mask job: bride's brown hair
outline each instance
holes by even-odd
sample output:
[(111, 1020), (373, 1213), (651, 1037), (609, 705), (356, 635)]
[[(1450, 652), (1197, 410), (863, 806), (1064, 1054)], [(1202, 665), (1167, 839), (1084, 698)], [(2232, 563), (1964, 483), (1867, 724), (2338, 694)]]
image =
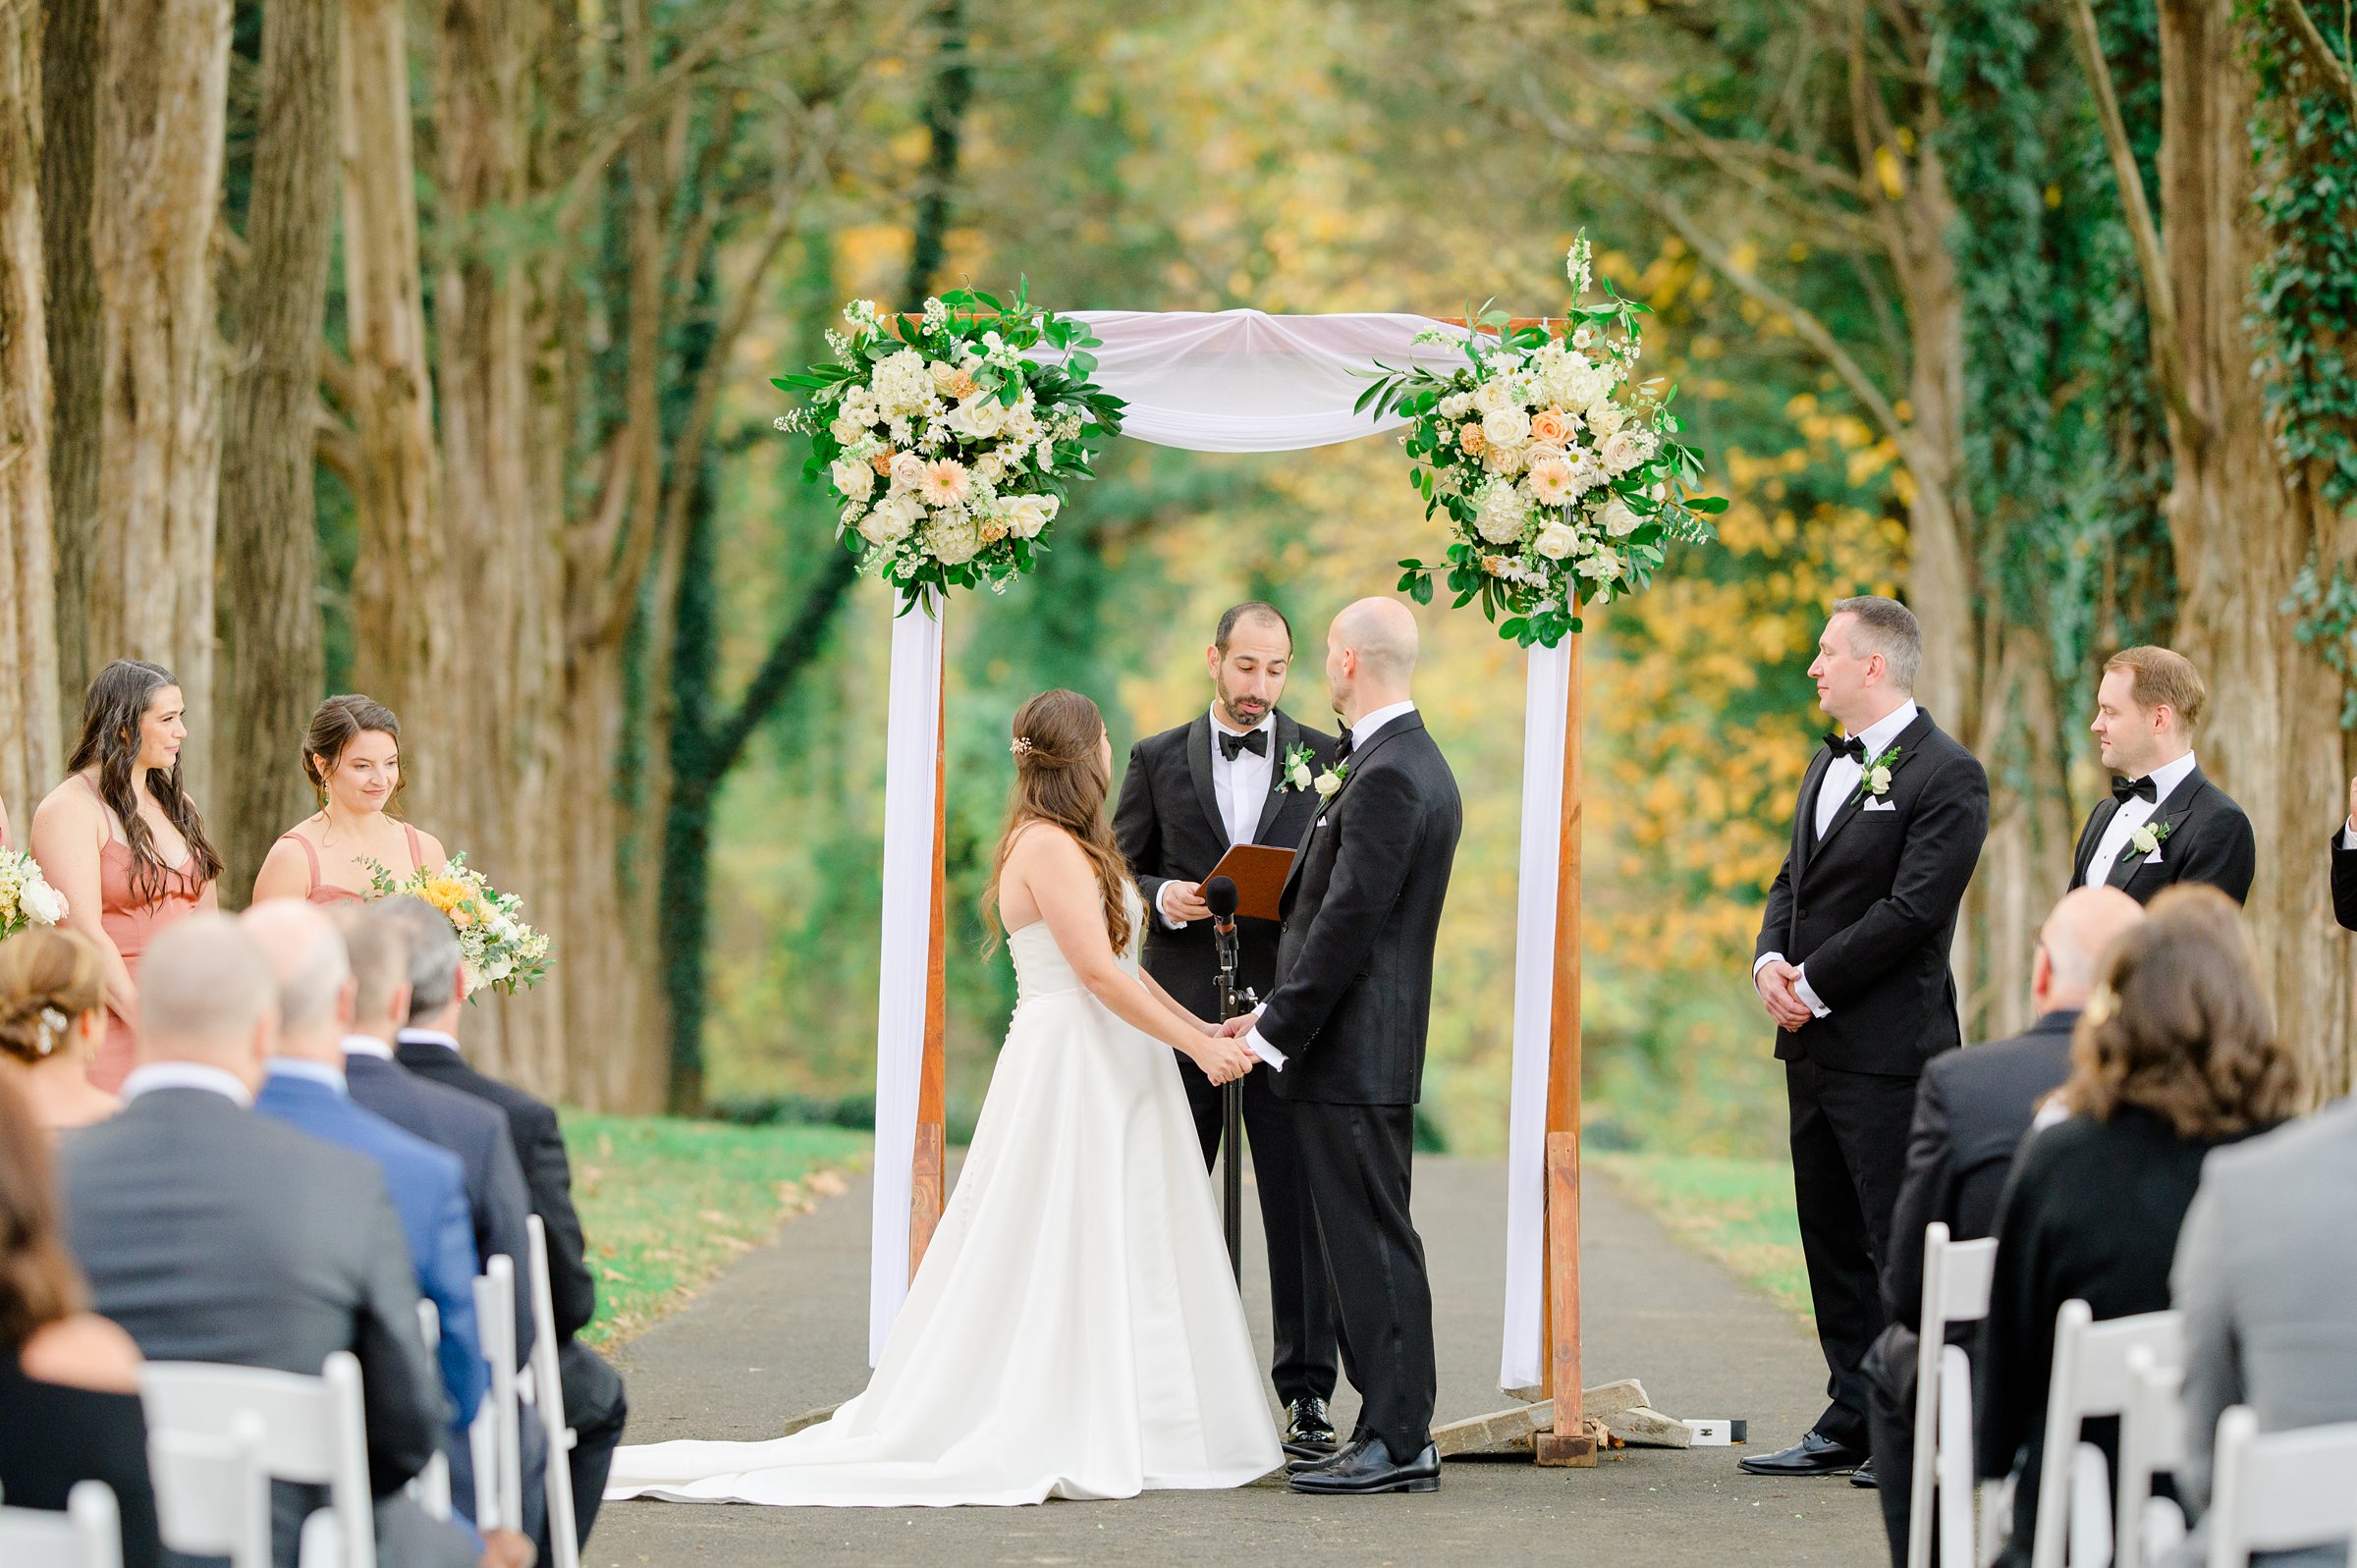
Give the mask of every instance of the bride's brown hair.
[(1032, 822), (1045, 822), (1065, 831), (1078, 843), (1094, 868), (1103, 902), (1109, 939), (1116, 953), (1125, 952), (1132, 934), (1128, 890), (1133, 878), (1114, 837), (1104, 809), (1111, 781), (1099, 747), (1107, 727), (1092, 700), (1071, 690), (1053, 689), (1028, 700), (1015, 714), (1012, 727), (1015, 778), (1003, 830), (980, 902), (987, 935), (985, 951), (995, 947), (1005, 933), (997, 895), (1009, 849), (1018, 832)]

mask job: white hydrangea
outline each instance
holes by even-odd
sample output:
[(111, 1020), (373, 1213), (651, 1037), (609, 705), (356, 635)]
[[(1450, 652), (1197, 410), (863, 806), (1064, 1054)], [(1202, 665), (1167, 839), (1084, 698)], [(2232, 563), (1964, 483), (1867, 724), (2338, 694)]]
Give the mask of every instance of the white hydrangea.
[(1519, 538), (1527, 520), (1531, 506), (1530, 497), (1512, 482), (1500, 481), (1492, 484), (1480, 497), (1474, 521), (1475, 530), (1483, 540), (1495, 544), (1507, 544)]
[(982, 547), (980, 526), (965, 509), (953, 507), (934, 510), (926, 537), (927, 548), (934, 557), (947, 566), (958, 566), (970, 562)]

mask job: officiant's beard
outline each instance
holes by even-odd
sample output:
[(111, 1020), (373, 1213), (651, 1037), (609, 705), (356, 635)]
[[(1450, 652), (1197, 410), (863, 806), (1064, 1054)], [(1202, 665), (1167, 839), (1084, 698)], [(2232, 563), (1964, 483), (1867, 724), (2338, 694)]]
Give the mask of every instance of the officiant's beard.
[(1224, 675), (1217, 682), (1216, 697), (1224, 719), (1236, 730), (1247, 731), (1257, 728), (1267, 717), (1281, 697), (1282, 686), (1277, 694), (1264, 697), (1233, 689)]

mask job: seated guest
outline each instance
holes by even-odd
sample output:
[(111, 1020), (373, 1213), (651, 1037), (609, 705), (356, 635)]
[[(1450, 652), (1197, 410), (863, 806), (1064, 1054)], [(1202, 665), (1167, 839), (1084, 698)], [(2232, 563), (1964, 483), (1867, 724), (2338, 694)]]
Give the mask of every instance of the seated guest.
[(162, 1560), (137, 1381), (139, 1350), (118, 1325), (83, 1309), (83, 1285), (65, 1251), (58, 1225), (49, 1148), (14, 1074), (0, 1074), (0, 1495), (10, 1506), (62, 1510), (75, 1484), (100, 1480), (114, 1492), (121, 1518), (125, 1568), (153, 1568)]
[(550, 1277), (567, 1421), (577, 1434), (571, 1462), (578, 1534), (586, 1542), (627, 1415), (622, 1379), (605, 1361), (575, 1337), (595, 1313), (594, 1285), (587, 1267), (582, 1230), (573, 1203), (568, 1156), (554, 1108), (521, 1090), (488, 1077), (466, 1063), (455, 1032), (465, 996), (460, 947), (447, 917), (419, 899), (404, 897), (383, 904), (409, 937), (411, 997), (409, 1026), (398, 1034), (398, 1060), (414, 1073), (477, 1097), (504, 1111), (530, 1190), (532, 1206), (546, 1229)]
[[(380, 1550), (391, 1563), (468, 1565), (475, 1558), (462, 1533), (401, 1495), (434, 1454), (443, 1422), (439, 1384), (419, 1329), (416, 1291), (400, 1223), (373, 1163), (250, 1112), (251, 1099), (276, 1039), (276, 987), (264, 958), (230, 917), (200, 911), (160, 932), (142, 959), (139, 1033), (122, 1113), (67, 1140), (61, 1157), (68, 1242), (90, 1281), (95, 1308), (124, 1326), (149, 1360), (226, 1363), (316, 1376), (331, 1353), (350, 1350), (359, 1361)], [(319, 1499), (316, 1488), (275, 1487), (274, 1543), (281, 1568), (293, 1568), (301, 1516)]]
[(2334, 831), (2330, 850), (2330, 885), (2336, 921), (2344, 928), (2357, 931), (2357, 777), (2350, 783), (2349, 815)]
[[(2209, 1158), (2182, 1230), (2172, 1272), (2173, 1304), (2185, 1315), (2187, 1359), (2184, 1385), (2186, 1456), (2176, 1473), (2179, 1496), (2198, 1523), (2184, 1562), (2204, 1560), (2199, 1517), (2210, 1501), (2213, 1450), (2219, 1415), (2236, 1404), (2252, 1405), (2265, 1432), (2357, 1421), (2357, 1103), (2344, 1099), (2308, 1118)], [(2270, 1568), (2341, 1568), (2349, 1559), (2345, 1541), (2259, 1557)]]
[(2129, 894), (2108, 887), (2074, 889), (2057, 903), (2040, 933), (2031, 980), (2035, 1022), (2023, 1035), (1940, 1055), (1927, 1065), (1919, 1086), (1907, 1157), (1880, 1284), (1890, 1324), (1868, 1355), (1869, 1414), (1881, 1501), (1894, 1564), (1905, 1560), (1913, 1446), (1925, 1226), (1939, 1220), (1960, 1242), (1990, 1235), (2001, 1194), (2038, 1104), (2068, 1076), (2072, 1032), (2107, 949), (2145, 913)]
[[(2302, 1062), (2275, 1035), (2252, 945), (2233, 900), (2214, 889), (2186, 885), (2153, 899), (2147, 919), (2117, 939), (2074, 1030), (2070, 1076), (2058, 1094), (2069, 1114), (2027, 1140), (2000, 1202), (1994, 1232), (1999, 1242), (1990, 1312), (1976, 1365), (1979, 1474), (1985, 1479), (2016, 1476), (2015, 1519), (2001, 1562), (2027, 1564), (2034, 1527), (2056, 1312), (2066, 1300), (2083, 1299), (2099, 1321), (2165, 1310), (2178, 1232), (2209, 1152), (2288, 1119), (2307, 1102)], [(2110, 1448), (2116, 1423), (2089, 1423), (2088, 1438)]]
[(329, 920), (307, 903), (281, 897), (252, 906), (240, 922), (266, 953), (278, 983), (280, 1024), (276, 1048), (255, 1109), (305, 1134), (363, 1155), (376, 1163), (399, 1216), (421, 1293), (435, 1305), (439, 1321), (438, 1362), (453, 1411), (451, 1457), (454, 1501), (461, 1515), (473, 1519), (470, 1449), (465, 1435), (482, 1400), (487, 1372), (480, 1348), (472, 1297), (477, 1266), (461, 1162), (451, 1153), (414, 1136), (351, 1100), (342, 1042), (351, 1030), (355, 985), (342, 938)]
[(102, 957), (93, 942), (72, 929), (31, 927), (0, 943), (0, 1057), (12, 1058), (26, 1069), (18, 1081), (37, 1123), (53, 1133), (84, 1126), (114, 1114), (121, 1102), (89, 1082), (88, 1065), (107, 1031)]

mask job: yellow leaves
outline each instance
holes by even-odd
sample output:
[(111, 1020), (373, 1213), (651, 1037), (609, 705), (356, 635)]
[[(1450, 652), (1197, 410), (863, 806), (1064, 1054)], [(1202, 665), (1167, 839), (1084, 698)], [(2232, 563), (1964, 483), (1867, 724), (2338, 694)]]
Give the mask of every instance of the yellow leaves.
[(1874, 172), (1884, 194), (1892, 201), (1900, 200), (1906, 191), (1903, 168), (1899, 160), (1891, 147), (1884, 145), (1876, 148), (1873, 157)]

